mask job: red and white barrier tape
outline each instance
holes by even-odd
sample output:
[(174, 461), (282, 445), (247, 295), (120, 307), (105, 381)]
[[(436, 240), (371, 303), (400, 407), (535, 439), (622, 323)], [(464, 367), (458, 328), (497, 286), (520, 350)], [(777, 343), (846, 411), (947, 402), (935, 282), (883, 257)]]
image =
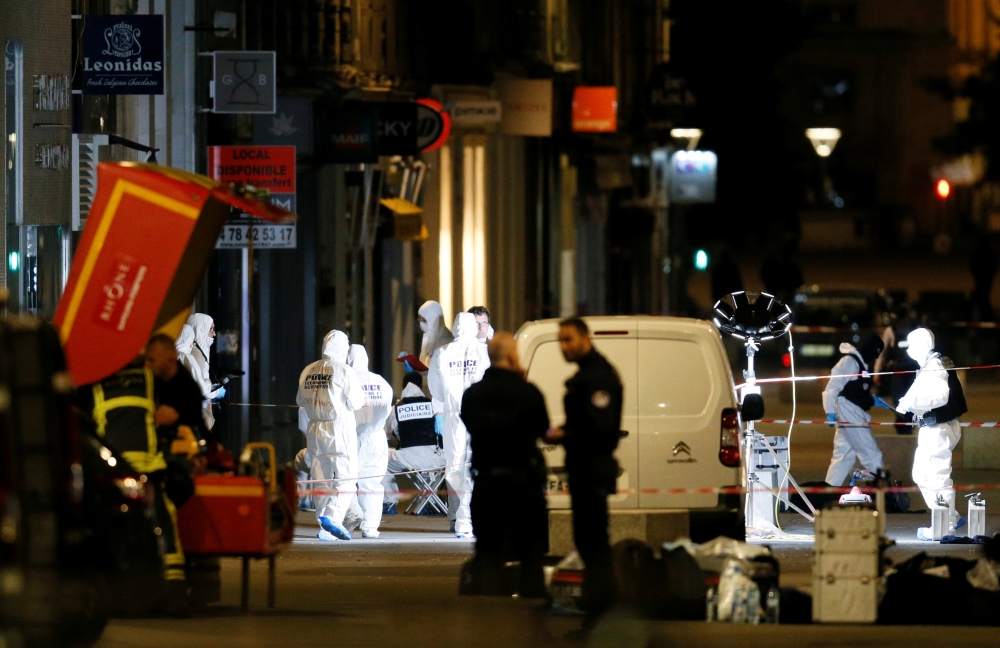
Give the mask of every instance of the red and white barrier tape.
[[(811, 376), (803, 376), (756, 379), (755, 384), (766, 384), (788, 382), (799, 382), (823, 380), (827, 380), (835, 376), (829, 375), (813, 375)], [(906, 370), (904, 371), (866, 372), (862, 373), (838, 375), (834, 377), (841, 378), (866, 377), (915, 374), (923, 370)], [(990, 365), (970, 366), (947, 368), (933, 371), (950, 371), (996, 369), (1000, 368), (1000, 364), (994, 364)], [(739, 389), (746, 385), (742, 383), (735, 387)]]
[[(671, 495), (740, 495), (746, 493), (746, 488), (739, 486), (724, 487), (678, 488), (657, 489), (653, 488), (627, 489), (619, 489), (616, 494)], [(852, 492), (852, 487), (800, 487), (800, 491), (807, 494), (843, 494)], [(860, 490), (868, 495), (880, 490), (889, 493), (907, 492), (912, 493), (921, 492), (918, 486), (896, 486), (879, 488), (860, 486)], [(956, 492), (979, 492), (1000, 490), (1000, 484), (965, 484), (952, 486)], [(401, 495), (408, 494), (427, 495), (435, 491), (416, 489), (400, 489), (395, 491), (385, 490), (384, 493)], [(325, 489), (298, 489), (298, 494), (326, 495), (337, 494), (341, 491)], [(570, 490), (559, 490), (546, 492), (550, 495), (570, 495)], [(797, 492), (794, 488), (773, 489), (785, 493)], [(357, 489), (358, 494), (374, 493), (375, 491)], [(447, 488), (448, 493), (456, 493), (461, 492)]]
[[(859, 422), (837, 421), (836, 424), (840, 426), (894, 426), (909, 427), (916, 426), (917, 422), (878, 422), (874, 421), (868, 422)], [(790, 424), (803, 425), (829, 425), (829, 422), (825, 420), (818, 420), (764, 419), (756, 422), (763, 424), (779, 424), (786, 425)], [(1000, 422), (995, 421), (993, 422), (968, 422), (960, 423), (960, 427), (975, 428), (993, 428), (1000, 427)]]

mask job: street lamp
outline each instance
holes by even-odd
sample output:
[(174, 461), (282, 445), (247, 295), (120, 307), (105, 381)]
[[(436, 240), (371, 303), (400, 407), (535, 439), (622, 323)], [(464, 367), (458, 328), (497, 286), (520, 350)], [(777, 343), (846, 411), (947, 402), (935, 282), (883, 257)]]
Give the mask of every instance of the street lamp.
[(832, 181), (829, 177), (826, 165), (826, 160), (832, 153), (841, 136), (841, 131), (836, 128), (808, 128), (805, 132), (819, 158), (823, 194), (838, 209), (844, 207), (844, 201), (833, 189)]
[(696, 150), (700, 139), (703, 133), (702, 129), (692, 128), (674, 128), (669, 132), (672, 138), (680, 140), (686, 140), (686, 150)]
[(809, 128), (804, 132), (812, 144), (817, 155), (823, 158), (830, 156), (841, 136), (841, 131), (836, 128)]

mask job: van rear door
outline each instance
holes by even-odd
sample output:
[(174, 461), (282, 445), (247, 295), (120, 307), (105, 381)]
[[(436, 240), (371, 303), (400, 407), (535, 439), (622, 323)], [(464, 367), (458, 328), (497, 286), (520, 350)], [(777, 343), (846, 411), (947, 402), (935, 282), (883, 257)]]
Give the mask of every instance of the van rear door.
[(717, 494), (668, 494), (668, 489), (724, 486), (734, 484), (734, 470), (721, 465), (718, 456), (722, 408), (731, 406), (725, 392), (727, 384), (731, 383), (725, 358), (707, 334), (684, 327), (664, 327), (661, 323), (649, 322), (640, 330), (641, 338), (638, 343), (638, 435), (640, 508), (677, 507), (692, 508), (717, 506)]
[[(609, 497), (609, 505), (618, 508), (637, 508), (639, 504), (637, 489), (638, 457), (636, 402), (637, 333), (635, 320), (625, 319), (607, 323), (602, 321), (590, 322), (594, 346), (617, 370), (624, 387), (622, 429), (629, 434), (621, 439), (615, 454), (620, 468), (618, 483), (619, 494)], [(560, 350), (556, 333), (546, 333), (539, 336), (542, 341), (536, 346), (528, 366), (527, 376), (542, 392), (545, 397), (551, 425), (555, 427), (563, 425), (565, 421), (563, 402), (565, 383), (577, 370), (577, 365), (565, 362)], [(569, 496), (554, 494), (566, 487), (564, 468), (564, 454), (561, 446), (546, 448), (545, 457), (549, 472), (549, 508), (570, 508)]]

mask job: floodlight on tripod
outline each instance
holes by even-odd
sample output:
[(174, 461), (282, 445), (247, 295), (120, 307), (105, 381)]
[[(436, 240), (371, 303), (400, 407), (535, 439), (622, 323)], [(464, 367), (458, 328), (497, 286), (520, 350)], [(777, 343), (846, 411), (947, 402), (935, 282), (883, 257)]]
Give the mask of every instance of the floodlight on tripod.
[[(790, 308), (771, 294), (741, 291), (723, 297), (714, 306), (713, 322), (720, 332), (743, 340), (747, 358), (747, 369), (742, 373), (745, 381), (740, 388), (740, 410), (742, 421), (746, 423), (745, 440), (747, 504), (747, 527), (766, 528), (774, 527), (775, 521), (770, 499), (762, 506), (755, 509), (753, 494), (755, 490), (763, 490), (762, 495), (770, 495), (788, 502), (776, 489), (762, 485), (755, 469), (754, 448), (764, 448), (787, 471), (787, 466), (783, 464), (766, 438), (755, 430), (755, 422), (764, 417), (764, 404), (760, 386), (756, 383), (755, 356), (760, 349), (761, 343), (778, 338), (789, 332), (793, 322), (793, 315)], [(789, 474), (789, 480), (797, 490), (797, 485)], [(788, 503), (808, 518), (807, 513)]]

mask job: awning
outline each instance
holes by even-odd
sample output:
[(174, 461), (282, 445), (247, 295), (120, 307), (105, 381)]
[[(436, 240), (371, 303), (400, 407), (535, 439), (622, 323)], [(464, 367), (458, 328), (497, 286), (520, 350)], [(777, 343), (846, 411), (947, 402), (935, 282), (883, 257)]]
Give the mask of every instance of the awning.
[(54, 320), (60, 332), (69, 369), (77, 385), (92, 383), (114, 373), (142, 353), (149, 338), (159, 331), (176, 338), (189, 313), (195, 295), (204, 276), (217, 239), (231, 207), (271, 222), (292, 222), (295, 214), (257, 199), (249, 189), (240, 185), (224, 185), (208, 178), (167, 167), (134, 163), (103, 163), (98, 166), (98, 189)]

